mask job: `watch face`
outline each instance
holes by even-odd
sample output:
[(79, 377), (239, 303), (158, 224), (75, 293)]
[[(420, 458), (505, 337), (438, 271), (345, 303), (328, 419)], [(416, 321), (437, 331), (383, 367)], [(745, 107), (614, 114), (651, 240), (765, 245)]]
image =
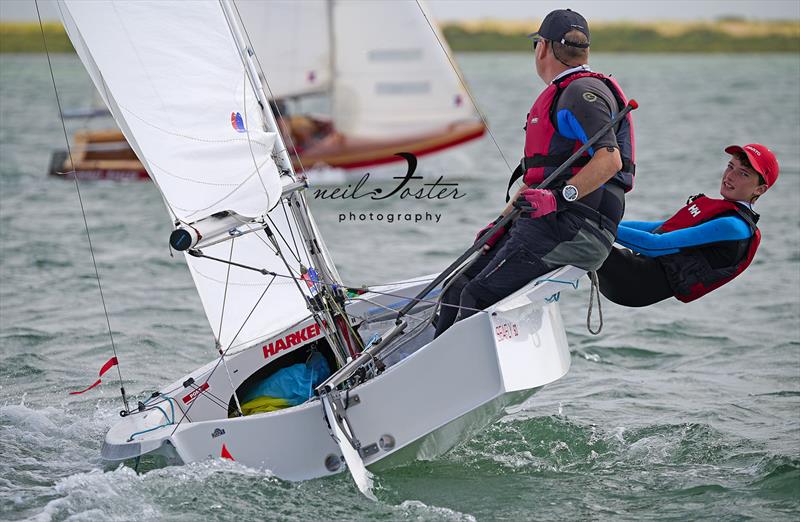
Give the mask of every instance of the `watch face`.
[(577, 188), (571, 185), (564, 186), (562, 193), (563, 197), (568, 201), (573, 201), (577, 200), (578, 193)]

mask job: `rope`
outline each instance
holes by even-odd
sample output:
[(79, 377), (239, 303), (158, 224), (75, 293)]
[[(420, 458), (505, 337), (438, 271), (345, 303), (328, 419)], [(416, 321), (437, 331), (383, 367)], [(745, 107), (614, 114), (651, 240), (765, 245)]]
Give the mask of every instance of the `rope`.
[(38, 0), (35, 0), (35, 5), (43, 42), (47, 58), (49, 70), (53, 86), (63, 133), (64, 135), (71, 168), (82, 215), (84, 225), (96, 279), (97, 282), (113, 354), (117, 361), (116, 366), (122, 399), (126, 412), (130, 413), (130, 409), (123, 385), (123, 379), (121, 373), (119, 358), (117, 353), (107, 308), (91, 239), (90, 232), (80, 189), (79, 180), (74, 168), (74, 162), (71, 151), (69, 139), (64, 120), (62, 108), (58, 92), (49, 51), (47, 45), (38, 3)]
[(227, 265), (226, 277), (225, 282), (219, 323), (217, 337), (216, 341), (219, 347), (219, 340), (221, 336), (224, 318), (225, 309), (227, 301), (227, 294), (229, 286), (229, 282), (230, 270), (232, 265), (231, 263), (233, 255), (234, 242), (235, 238), (231, 238), (231, 241), (229, 257), (229, 261)]
[[(286, 209), (286, 201), (282, 199), (281, 202), (281, 207), (285, 217), (286, 221), (289, 226), (288, 227), (294, 246), (295, 250), (299, 253), (301, 249), (298, 248), (297, 243), (289, 217), (288, 213)], [(295, 219), (295, 225), (299, 228)], [(286, 242), (285, 238), (283, 242)], [(279, 234), (281, 232), (278, 230)]]
[[(274, 275), (260, 296), (237, 332), (226, 349), (221, 352), (220, 357), (204, 382), (208, 382), (216, 371), (221, 363), (223, 363), (226, 355), (232, 346), (239, 334), (247, 323), (268, 290), (275, 278)], [(187, 416), (192, 407), (197, 401), (192, 401), (183, 413), (182, 416), (171, 433), (171, 437), (175, 433), (183, 421)]]
[[(587, 324), (587, 330), (593, 335), (597, 335), (602, 331), (603, 323), (603, 319), (600, 296), (598, 276), (596, 270), (588, 273), (591, 283), (586, 326)], [(599, 324), (597, 329), (593, 331), (591, 324), (591, 319), (593, 306), (593, 302), (596, 297), (599, 317)]]

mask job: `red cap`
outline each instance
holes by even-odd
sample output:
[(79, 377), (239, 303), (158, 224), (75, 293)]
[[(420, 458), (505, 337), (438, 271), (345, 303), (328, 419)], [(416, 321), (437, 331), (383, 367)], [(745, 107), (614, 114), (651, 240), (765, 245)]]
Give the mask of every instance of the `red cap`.
[(754, 169), (763, 177), (767, 185), (771, 187), (777, 179), (779, 174), (779, 165), (774, 153), (765, 146), (760, 144), (749, 144), (742, 146), (732, 145), (725, 148), (725, 152), (731, 154), (738, 152), (744, 153), (749, 160)]

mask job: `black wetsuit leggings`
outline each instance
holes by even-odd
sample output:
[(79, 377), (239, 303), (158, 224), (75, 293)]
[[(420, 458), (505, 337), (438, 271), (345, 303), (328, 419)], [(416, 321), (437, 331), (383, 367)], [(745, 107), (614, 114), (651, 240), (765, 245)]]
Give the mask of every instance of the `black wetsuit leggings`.
[(608, 257), (598, 272), (601, 293), (612, 302), (625, 306), (634, 307), (641, 307), (650, 305), (674, 296), (674, 293), (667, 280), (664, 270), (656, 259), (635, 253), (627, 249), (612, 248)]

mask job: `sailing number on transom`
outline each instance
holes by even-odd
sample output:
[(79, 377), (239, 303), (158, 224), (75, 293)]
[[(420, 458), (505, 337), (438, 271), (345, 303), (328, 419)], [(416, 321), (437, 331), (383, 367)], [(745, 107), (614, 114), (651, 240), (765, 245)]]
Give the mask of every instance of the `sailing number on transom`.
[(495, 326), (495, 334), (498, 342), (509, 340), (515, 337), (519, 336), (519, 331), (518, 327), (516, 323), (503, 323)]

